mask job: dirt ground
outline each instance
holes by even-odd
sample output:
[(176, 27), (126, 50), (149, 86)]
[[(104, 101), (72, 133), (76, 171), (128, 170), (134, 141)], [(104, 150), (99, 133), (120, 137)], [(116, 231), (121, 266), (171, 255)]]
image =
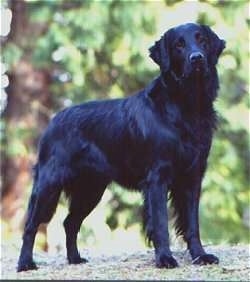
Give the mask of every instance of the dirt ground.
[(220, 265), (200, 266), (192, 265), (190, 257), (187, 251), (178, 251), (172, 253), (178, 261), (180, 266), (175, 269), (156, 269), (154, 263), (154, 254), (153, 250), (148, 250), (131, 253), (121, 253), (117, 255), (97, 252), (93, 250), (82, 250), (81, 255), (89, 260), (88, 264), (72, 265), (68, 265), (64, 254), (52, 256), (42, 252), (35, 252), (34, 258), (39, 268), (37, 271), (31, 271), (16, 273), (16, 267), (19, 251), (14, 245), (2, 245), (1, 250), (1, 279), (22, 279), (26, 280), (33, 279), (39, 280), (50, 279), (62, 279), (93, 280), (97, 279), (106, 280), (114, 280), (118, 279), (127, 280), (188, 280), (195, 281), (199, 280), (212, 281), (250, 281), (250, 245), (224, 246), (207, 246), (206, 250), (216, 255), (220, 258)]

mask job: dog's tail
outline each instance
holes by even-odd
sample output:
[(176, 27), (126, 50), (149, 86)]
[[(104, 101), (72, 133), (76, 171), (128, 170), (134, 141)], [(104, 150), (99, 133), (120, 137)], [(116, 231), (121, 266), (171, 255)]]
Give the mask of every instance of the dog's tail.
[(33, 186), (30, 197), (28, 205), (27, 216), (25, 227), (26, 228), (32, 220), (38, 223), (46, 223), (50, 221), (56, 209), (57, 205), (62, 189), (58, 186), (52, 187), (46, 178), (42, 178), (40, 175), (39, 163), (33, 167)]
[(33, 173), (33, 184), (31, 194), (28, 205), (28, 215), (31, 212), (32, 208), (33, 204), (34, 205), (33, 201), (34, 203), (34, 197), (36, 193), (37, 184), (38, 180), (39, 174), (38, 164), (34, 165), (32, 169)]

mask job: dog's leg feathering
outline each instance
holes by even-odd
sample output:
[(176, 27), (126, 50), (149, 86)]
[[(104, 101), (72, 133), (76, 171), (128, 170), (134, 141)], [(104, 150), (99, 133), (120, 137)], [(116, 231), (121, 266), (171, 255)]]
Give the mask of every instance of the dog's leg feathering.
[(146, 230), (149, 237), (153, 242), (155, 248), (156, 266), (160, 268), (173, 268), (178, 266), (177, 261), (173, 257), (169, 247), (168, 223), (167, 220), (167, 199), (166, 182), (162, 181), (160, 173), (165, 168), (161, 168), (157, 167), (156, 171), (151, 171), (148, 178), (143, 190), (145, 199), (145, 207), (147, 214)]
[(219, 263), (219, 259), (215, 256), (211, 254), (207, 254), (202, 246), (200, 238), (199, 227), (199, 202), (200, 198), (201, 182), (194, 184), (190, 187), (186, 187), (182, 189), (174, 189), (171, 193), (172, 198), (172, 202), (174, 206), (176, 215), (176, 229), (178, 235), (182, 235), (184, 239), (187, 243), (192, 259), (192, 263), (201, 265), (206, 264), (215, 264)]
[(36, 176), (35, 179), (32, 194), (30, 198), (28, 212), (25, 226), (24, 231), (23, 240), (23, 244), (21, 249), (21, 253), (19, 258), (17, 272), (38, 269), (33, 259), (33, 249), (35, 238), (38, 228), (41, 223), (45, 223), (49, 222), (53, 215), (56, 209), (57, 204), (60, 196), (61, 188), (49, 182), (49, 180), (45, 175), (41, 175), (41, 177)]

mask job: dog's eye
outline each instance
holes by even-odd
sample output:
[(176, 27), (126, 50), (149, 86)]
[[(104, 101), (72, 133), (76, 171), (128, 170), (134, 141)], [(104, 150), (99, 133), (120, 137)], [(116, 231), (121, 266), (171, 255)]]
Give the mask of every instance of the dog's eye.
[(201, 36), (200, 32), (196, 32), (195, 34), (195, 38), (197, 41), (201, 41), (200, 40), (202, 36)]
[(200, 45), (205, 49), (209, 48), (208, 47), (208, 43), (207, 39), (203, 37), (200, 42)]
[(201, 37), (199, 40), (199, 43), (206, 43), (207, 41), (205, 37)]
[(198, 32), (195, 34), (195, 38), (198, 43), (204, 45), (204, 47), (205, 47), (207, 43), (207, 39)]
[(185, 43), (184, 39), (182, 39), (178, 40), (175, 44), (175, 47), (178, 49), (184, 48), (185, 47)]

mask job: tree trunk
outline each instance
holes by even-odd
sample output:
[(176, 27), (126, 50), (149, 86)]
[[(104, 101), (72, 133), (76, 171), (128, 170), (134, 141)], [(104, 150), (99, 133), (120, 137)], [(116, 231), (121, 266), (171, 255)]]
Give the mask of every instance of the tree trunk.
[(39, 26), (36, 33), (34, 24), (29, 24), (26, 3), (22, 0), (14, 0), (10, 2), (10, 7), (12, 11), (12, 18), (11, 29), (5, 47), (8, 48), (8, 44), (11, 43), (22, 49), (24, 52), (20, 60), (8, 70), (9, 81), (9, 85), (6, 90), (7, 96), (7, 105), (3, 114), (3, 118), (5, 126), (4, 151), (2, 155), (1, 170), (2, 168), (2, 205), (1, 212), (2, 218), (7, 221), (12, 231), (20, 227), (20, 223), (23, 223), (26, 206), (23, 205), (25, 195), (31, 182), (31, 168), (35, 160), (34, 147), (37, 143), (37, 138), (41, 133), (48, 122), (52, 101), (49, 89), (51, 79), (49, 71), (42, 69), (35, 69), (32, 65), (29, 59), (31, 50), (25, 49), (25, 41), (32, 40), (42, 31)]

